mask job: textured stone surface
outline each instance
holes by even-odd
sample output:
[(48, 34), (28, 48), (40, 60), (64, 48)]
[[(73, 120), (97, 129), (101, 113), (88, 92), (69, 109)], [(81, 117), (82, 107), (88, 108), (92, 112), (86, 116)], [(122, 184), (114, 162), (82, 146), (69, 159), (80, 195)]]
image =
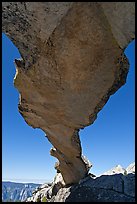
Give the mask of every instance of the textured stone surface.
[(121, 168), (121, 165), (117, 165), (117, 166), (104, 173), (103, 174), (103, 175), (107, 175), (120, 174), (121, 173), (122, 174), (126, 174), (126, 168), (125, 170), (122, 166)]
[(124, 185), (124, 192), (125, 194), (130, 196), (135, 197), (135, 174), (129, 173), (127, 176), (123, 176), (122, 178)]
[(81, 187), (72, 190), (72, 193), (70, 189), (60, 189), (60, 190), (57, 195), (57, 196), (50, 200), (52, 201), (49, 202), (135, 202), (135, 198), (130, 197), (118, 192), (111, 190), (104, 189), (98, 188), (99, 189), (82, 186), (79, 186)]
[(135, 173), (135, 162), (134, 162), (130, 164), (126, 169), (127, 173)]
[(90, 177), (87, 177), (86, 181), (81, 184), (79, 184), (72, 186), (68, 188), (61, 188), (56, 195), (52, 197), (49, 201), (50, 202), (135, 202), (135, 175), (133, 174), (129, 174), (125, 176), (121, 174), (117, 174), (113, 175), (103, 175), (94, 179), (89, 176)]
[(41, 128), (46, 134), (49, 140), (54, 146), (51, 150), (51, 154), (59, 159), (57, 170), (62, 173), (65, 184), (69, 184), (76, 183), (87, 175), (89, 168), (82, 157), (82, 151), (78, 133), (80, 128), (83, 128), (93, 123), (97, 116), (97, 114), (103, 107), (111, 95), (113, 94), (125, 83), (129, 65), (122, 48), (126, 46), (134, 37), (134, 3), (122, 3), (102, 4), (95, 2), (27, 2), (2, 2), (2, 26), (3, 30), (15, 44), (21, 53), (22, 59), (15, 60), (16, 68), (16, 74), (14, 82), (15, 86), (20, 92), (19, 110), (27, 123), (35, 128)]
[[(60, 173), (56, 175), (56, 176), (52, 184), (49, 188), (47, 186), (42, 188), (41, 186), (39, 193), (38, 192), (34, 193), (33, 197), (27, 199), (28, 202), (32, 201), (33, 202), (39, 198), (41, 201), (45, 196), (48, 202), (134, 202), (135, 200), (135, 174), (131, 174), (131, 173), (126, 175), (117, 172), (116, 174), (110, 175), (102, 175), (95, 178), (94, 176), (94, 178), (90, 175), (89, 175), (83, 179), (81, 179), (79, 183), (68, 187), (63, 186), (60, 186), (61, 181), (62, 183), (62, 178)], [(108, 173), (112, 170), (109, 170)]]
[(108, 20), (113, 34), (121, 48), (126, 48), (131, 41), (135, 38), (135, 2), (132, 3), (128, 2), (100, 2), (101, 7), (102, 6), (105, 16), (106, 14), (107, 20)]

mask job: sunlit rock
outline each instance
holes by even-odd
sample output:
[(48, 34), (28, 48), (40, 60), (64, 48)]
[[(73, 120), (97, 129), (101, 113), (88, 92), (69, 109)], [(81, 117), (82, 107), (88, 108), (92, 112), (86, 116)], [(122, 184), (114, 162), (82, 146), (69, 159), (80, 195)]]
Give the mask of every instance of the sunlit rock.
[(135, 9), (135, 4), (132, 2), (105, 2), (101, 3), (97, 2), (2, 2), (2, 28), (4, 33), (12, 40), (19, 50), (22, 58), (23, 59), (15, 60), (16, 70), (17, 71), (14, 83), (20, 94), (19, 111), (27, 123), (34, 128), (40, 128), (45, 132), (48, 139), (54, 147), (50, 153), (59, 160), (57, 167), (61, 174), (66, 185), (78, 182), (88, 174), (89, 167), (82, 157), (82, 151), (79, 136), (79, 129), (87, 126), (93, 123), (97, 117), (97, 113), (101, 110), (108, 100), (110, 96), (116, 92), (121, 86), (125, 84), (129, 66), (128, 61), (124, 53), (124, 49), (134, 37)]

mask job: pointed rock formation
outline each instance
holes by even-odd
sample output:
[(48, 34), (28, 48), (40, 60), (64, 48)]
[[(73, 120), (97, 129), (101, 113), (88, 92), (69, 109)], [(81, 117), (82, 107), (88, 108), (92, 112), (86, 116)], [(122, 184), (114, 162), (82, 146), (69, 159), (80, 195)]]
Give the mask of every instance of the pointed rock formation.
[(103, 175), (107, 175), (120, 174), (121, 173), (122, 174), (126, 174), (126, 170), (122, 167), (120, 166), (122, 165), (117, 165), (117, 166), (102, 174)]
[(130, 164), (126, 169), (127, 174), (131, 173), (135, 173), (135, 162), (134, 162)]

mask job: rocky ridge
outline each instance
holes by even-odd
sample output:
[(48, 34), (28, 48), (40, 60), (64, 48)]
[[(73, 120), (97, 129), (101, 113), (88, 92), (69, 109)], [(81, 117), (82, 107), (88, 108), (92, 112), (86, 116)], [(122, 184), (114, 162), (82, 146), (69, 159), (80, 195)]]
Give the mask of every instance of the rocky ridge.
[[(73, 185), (69, 186), (68, 187), (64, 186), (62, 177), (60, 173), (57, 174), (53, 182), (50, 186), (46, 184), (40, 187), (39, 190), (33, 192), (33, 196), (27, 199), (27, 202), (42, 202), (44, 198), (45, 198), (47, 202), (134, 202), (135, 200), (135, 163), (133, 163), (130, 165), (125, 169), (118, 165), (110, 170), (99, 176), (94, 176), (93, 178), (92, 174), (90, 174), (86, 177), (85, 178), (80, 180), (78, 184)], [(132, 170), (128, 171), (131, 166), (133, 167)]]

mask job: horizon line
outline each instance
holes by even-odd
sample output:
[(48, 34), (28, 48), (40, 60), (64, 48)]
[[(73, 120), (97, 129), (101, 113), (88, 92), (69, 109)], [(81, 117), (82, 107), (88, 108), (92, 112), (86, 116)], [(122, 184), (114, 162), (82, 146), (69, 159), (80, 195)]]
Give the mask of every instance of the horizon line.
[(22, 179), (8, 178), (2, 178), (2, 182), (7, 182), (22, 183), (35, 183), (33, 184), (37, 183), (35, 184), (41, 184), (48, 183), (52, 182), (52, 179)]

